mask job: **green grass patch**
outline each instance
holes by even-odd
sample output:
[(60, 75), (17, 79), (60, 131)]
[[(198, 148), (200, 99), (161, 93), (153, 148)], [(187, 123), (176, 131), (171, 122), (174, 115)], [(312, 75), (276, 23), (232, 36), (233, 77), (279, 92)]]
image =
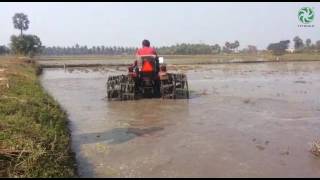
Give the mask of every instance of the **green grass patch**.
[(38, 70), (35, 65), (27, 63), (11, 62), (8, 61), (4, 62), (0, 62), (0, 66), (5, 66), (8, 70), (7, 78), (11, 87), (2, 89), (0, 93), (0, 177), (76, 177), (76, 170), (75, 159), (71, 150), (70, 133), (68, 129), (68, 122), (66, 113), (60, 107), (54, 99), (45, 92), (41, 86), (36, 74)]

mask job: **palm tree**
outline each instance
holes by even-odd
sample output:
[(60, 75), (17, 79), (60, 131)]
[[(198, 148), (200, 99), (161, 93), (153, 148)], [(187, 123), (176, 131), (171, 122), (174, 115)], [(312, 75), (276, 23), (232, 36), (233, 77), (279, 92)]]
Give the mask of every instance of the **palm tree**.
[(240, 45), (240, 44), (238, 40), (236, 40), (234, 44), (234, 48), (236, 48), (238, 52), (238, 48)]
[(230, 45), (232, 45), (228, 42), (226, 42), (225, 45), (226, 48), (230, 49)]
[(295, 36), (297, 37), (294, 37), (293, 42), (294, 40), (294, 48), (297, 49), (302, 49), (304, 45), (303, 42), (303, 41), (299, 36)]
[(20, 33), (21, 37), (23, 34), (23, 30), (27, 30), (29, 27), (29, 23), (30, 23), (28, 19), (27, 15), (26, 15), (22, 13), (17, 13), (13, 16), (13, 20), (14, 28), (19, 29), (21, 31), (21, 35)]
[(307, 38), (309, 39), (306, 39), (306, 44), (307, 48), (309, 48), (311, 44), (311, 39)]

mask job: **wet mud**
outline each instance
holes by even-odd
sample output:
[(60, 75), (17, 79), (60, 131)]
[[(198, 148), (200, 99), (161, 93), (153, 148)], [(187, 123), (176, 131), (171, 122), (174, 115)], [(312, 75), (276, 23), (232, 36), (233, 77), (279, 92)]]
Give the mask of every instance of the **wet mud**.
[(182, 99), (178, 100), (146, 99), (122, 102), (108, 101), (104, 98), (106, 93), (105, 84), (109, 75), (126, 73), (126, 67), (98, 67), (94, 68), (44, 69), (41, 79), (42, 84), (48, 91), (68, 112), (72, 132), (73, 148), (76, 153), (80, 176), (85, 177), (320, 177), (320, 159), (309, 153), (313, 141), (320, 137), (320, 63), (314, 62), (292, 62), (284, 63), (235, 64), (170, 66), (168, 71), (175, 71), (187, 73), (191, 98), (187, 100)]

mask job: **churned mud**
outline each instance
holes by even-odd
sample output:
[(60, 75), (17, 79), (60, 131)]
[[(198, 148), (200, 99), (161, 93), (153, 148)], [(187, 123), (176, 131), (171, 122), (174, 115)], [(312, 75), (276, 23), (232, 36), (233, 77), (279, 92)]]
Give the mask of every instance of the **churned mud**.
[(191, 96), (190, 100), (174, 100), (148, 99), (122, 102), (108, 101), (104, 99), (106, 92), (105, 85), (108, 75), (126, 73), (126, 67), (113, 67), (58, 69), (45, 69), (41, 79), (43, 85), (60, 103), (68, 112), (71, 124), (73, 148), (77, 155), (80, 176), (85, 177), (239, 177), (320, 177), (320, 159), (310, 152), (313, 142), (320, 137), (320, 63), (314, 62), (301, 62), (280, 63), (196, 65), (170, 66), (169, 71), (178, 71), (186, 73), (188, 77)]

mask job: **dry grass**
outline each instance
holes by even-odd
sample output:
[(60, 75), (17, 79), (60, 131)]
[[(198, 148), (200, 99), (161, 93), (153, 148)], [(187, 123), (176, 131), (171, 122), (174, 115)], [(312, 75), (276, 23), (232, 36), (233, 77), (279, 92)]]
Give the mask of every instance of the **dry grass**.
[(7, 73), (7, 68), (5, 66), (5, 60), (0, 60), (0, 93), (4, 91), (5, 88), (9, 85), (6, 73)]
[(318, 141), (317, 141), (312, 144), (311, 153), (315, 155), (316, 156), (320, 157), (320, 140)]

